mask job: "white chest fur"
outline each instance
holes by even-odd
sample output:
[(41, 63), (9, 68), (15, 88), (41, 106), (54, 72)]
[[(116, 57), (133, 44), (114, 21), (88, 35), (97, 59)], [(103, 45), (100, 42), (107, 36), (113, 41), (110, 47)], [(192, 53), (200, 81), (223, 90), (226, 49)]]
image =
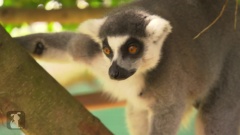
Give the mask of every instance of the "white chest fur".
[(140, 96), (140, 94), (144, 88), (145, 84), (144, 83), (144, 75), (141, 75), (137, 74), (125, 80), (119, 81), (108, 79), (109, 77), (104, 80), (104, 91), (110, 94), (112, 98), (116, 98), (118, 100), (125, 100), (132, 105), (138, 108), (144, 108), (148, 107), (144, 105), (146, 101)]

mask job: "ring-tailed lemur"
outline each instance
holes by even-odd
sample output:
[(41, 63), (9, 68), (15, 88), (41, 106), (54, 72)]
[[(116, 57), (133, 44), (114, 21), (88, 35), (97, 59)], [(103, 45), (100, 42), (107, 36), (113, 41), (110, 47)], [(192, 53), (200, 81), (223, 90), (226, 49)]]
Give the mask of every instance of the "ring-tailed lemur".
[(128, 126), (132, 135), (175, 135), (177, 131), (184, 112), (192, 105), (198, 103), (197, 131), (198, 135), (237, 135), (239, 131), (240, 121), (240, 30), (232, 29), (234, 10), (235, 4), (233, 0), (229, 1), (224, 13), (218, 21), (201, 36), (194, 40), (193, 37), (204, 28), (218, 15), (225, 0), (183, 0), (179, 1), (173, 0), (144, 0), (137, 1), (118, 9), (101, 19), (88, 20), (81, 25), (79, 34), (69, 33), (45, 34), (38, 34), (15, 38), (30, 52), (43, 58), (62, 59), (64, 54), (75, 61), (88, 64), (98, 76), (104, 80), (105, 91), (120, 100), (127, 100), (127, 118)]

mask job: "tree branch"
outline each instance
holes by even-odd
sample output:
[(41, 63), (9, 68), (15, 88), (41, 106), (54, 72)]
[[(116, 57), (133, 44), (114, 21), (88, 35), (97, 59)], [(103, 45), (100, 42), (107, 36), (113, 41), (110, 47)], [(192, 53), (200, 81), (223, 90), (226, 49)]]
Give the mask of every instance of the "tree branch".
[(45, 71), (28, 55), (20, 45), (16, 44), (10, 36), (6, 32), (0, 24), (0, 95), (0, 116), (5, 115), (9, 111), (21, 111), (25, 112), (26, 120), (25, 128), (22, 129), (26, 134), (35, 135), (107, 135), (111, 135), (110, 131), (105, 128), (97, 118), (92, 115), (75, 99), (61, 86)]
[(30, 23), (40, 21), (45, 21), (50, 22), (55, 21), (63, 23), (79, 23), (88, 19), (93, 18), (98, 18), (103, 17), (104, 13), (105, 14), (112, 9), (108, 8), (102, 8), (94, 9), (90, 8), (86, 9), (68, 8), (56, 10), (52, 10), (48, 11), (43, 9), (29, 9), (5, 8), (1, 8), (0, 11), (0, 21), (4, 23), (18, 24), (21, 23), (25, 22)]

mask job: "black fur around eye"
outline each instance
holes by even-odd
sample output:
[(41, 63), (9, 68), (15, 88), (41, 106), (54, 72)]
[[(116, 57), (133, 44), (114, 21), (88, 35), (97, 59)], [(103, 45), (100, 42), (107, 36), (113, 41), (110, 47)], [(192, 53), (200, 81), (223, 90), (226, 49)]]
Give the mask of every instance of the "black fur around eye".
[(124, 43), (125, 44), (121, 47), (122, 57), (125, 58), (139, 58), (143, 55), (143, 51), (144, 47), (142, 42), (139, 40), (135, 38), (131, 37)]
[(103, 46), (109, 46), (107, 38), (105, 38), (102, 42)]
[(34, 52), (32, 53), (39, 55), (41, 55), (45, 49), (44, 45), (42, 44), (44, 43), (38, 42), (37, 41)]
[(102, 49), (105, 55), (110, 59), (112, 59), (113, 55), (113, 53), (110, 47), (106, 38), (105, 38), (102, 43), (103, 44), (103, 48)]

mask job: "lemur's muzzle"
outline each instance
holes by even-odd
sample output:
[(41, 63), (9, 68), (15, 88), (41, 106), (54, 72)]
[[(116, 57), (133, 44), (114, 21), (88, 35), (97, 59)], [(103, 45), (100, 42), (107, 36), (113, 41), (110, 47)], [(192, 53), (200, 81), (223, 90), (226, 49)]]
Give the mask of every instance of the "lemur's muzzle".
[(133, 69), (134, 70), (127, 70), (119, 66), (118, 66), (116, 62), (113, 62), (110, 68), (109, 69), (109, 75), (111, 79), (119, 80), (123, 80), (126, 79), (131, 76), (137, 71)]

